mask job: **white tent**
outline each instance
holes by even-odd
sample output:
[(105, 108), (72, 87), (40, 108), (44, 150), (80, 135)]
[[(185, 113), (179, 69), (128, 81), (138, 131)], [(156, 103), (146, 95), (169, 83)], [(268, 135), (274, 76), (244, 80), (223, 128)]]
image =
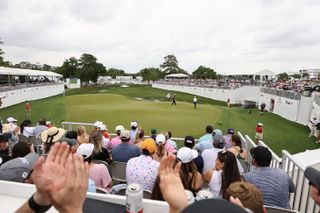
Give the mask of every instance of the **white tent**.
[(177, 73), (175, 74), (170, 74), (165, 76), (166, 80), (168, 78), (177, 78), (175, 79), (180, 78), (189, 78), (189, 75), (181, 73)]
[(38, 76), (55, 77), (62, 77), (62, 75), (54, 72), (48, 71), (34, 70), (26, 69), (12, 68), (4, 67), (0, 67), (0, 75), (20, 76)]

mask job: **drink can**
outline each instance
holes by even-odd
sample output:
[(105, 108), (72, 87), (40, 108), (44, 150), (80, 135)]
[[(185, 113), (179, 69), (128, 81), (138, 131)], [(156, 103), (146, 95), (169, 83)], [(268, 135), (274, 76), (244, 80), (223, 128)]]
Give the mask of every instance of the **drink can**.
[(201, 190), (197, 193), (196, 200), (199, 201), (201, 200), (213, 198), (213, 193), (208, 190)]
[(141, 186), (139, 184), (133, 183), (128, 186), (126, 192), (126, 213), (143, 213), (143, 207), (142, 203), (143, 195), (143, 190)]
[(191, 191), (187, 190), (185, 190), (186, 196), (187, 194), (187, 200), (189, 206), (191, 204), (194, 203), (195, 199), (193, 193)]

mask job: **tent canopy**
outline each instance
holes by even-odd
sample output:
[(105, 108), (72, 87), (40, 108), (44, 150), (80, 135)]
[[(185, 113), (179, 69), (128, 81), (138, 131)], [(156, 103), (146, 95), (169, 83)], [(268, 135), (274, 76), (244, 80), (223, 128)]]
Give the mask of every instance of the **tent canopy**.
[(38, 76), (55, 77), (62, 77), (62, 75), (54, 72), (48, 71), (34, 70), (26, 69), (12, 68), (4, 67), (0, 67), (0, 75), (4, 75), (21, 76)]
[(188, 75), (181, 73), (178, 73), (174, 74), (170, 74), (165, 76), (165, 78), (189, 78), (189, 75)]

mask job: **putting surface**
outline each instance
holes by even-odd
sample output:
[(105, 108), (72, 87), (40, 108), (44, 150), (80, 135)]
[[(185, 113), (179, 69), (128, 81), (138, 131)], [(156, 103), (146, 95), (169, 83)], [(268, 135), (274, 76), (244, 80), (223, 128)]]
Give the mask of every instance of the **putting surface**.
[(178, 102), (177, 106), (171, 106), (171, 102), (166, 102), (155, 100), (148, 100), (140, 98), (129, 98), (125, 96), (112, 94), (88, 94), (82, 95), (67, 96), (65, 102), (66, 112), (67, 114), (66, 121), (83, 122), (88, 122), (92, 123), (97, 120), (103, 121), (107, 126), (110, 132), (114, 132), (115, 126), (120, 124), (130, 129), (130, 122), (134, 120), (138, 122), (139, 127), (145, 130), (146, 135), (150, 135), (150, 129), (154, 127), (159, 131), (169, 130), (173, 132), (174, 136), (178, 136), (182, 137), (189, 134), (197, 136), (202, 135), (204, 131), (204, 127), (209, 124), (214, 125), (221, 116), (221, 109), (212, 105), (204, 104), (198, 105), (198, 109), (193, 109), (193, 105), (185, 102)]

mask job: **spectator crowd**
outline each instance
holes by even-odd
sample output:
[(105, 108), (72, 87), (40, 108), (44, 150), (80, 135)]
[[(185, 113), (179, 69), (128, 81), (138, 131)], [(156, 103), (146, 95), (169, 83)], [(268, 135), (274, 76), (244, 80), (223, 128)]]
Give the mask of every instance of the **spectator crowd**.
[[(132, 121), (128, 130), (122, 125), (115, 126), (115, 136), (108, 132), (107, 125), (100, 121), (95, 121), (93, 130), (89, 132), (84, 126), (78, 126), (76, 130), (68, 131), (51, 125), (42, 117), (34, 127), (30, 120), (25, 120), (18, 126), (16, 118), (9, 117), (3, 125), (0, 136), (0, 180), (12, 181), (36, 185), (37, 191), (21, 209), (28, 208), (34, 209), (32, 202), (48, 208), (53, 205), (59, 210), (63, 210), (71, 205), (73, 209), (81, 208), (86, 191), (116, 194), (132, 183), (139, 183), (144, 191), (150, 192), (150, 199), (168, 201), (172, 213), (195, 208), (187, 205), (185, 190), (190, 191), (195, 197), (200, 190), (209, 190), (217, 200), (203, 205), (214, 205), (231, 206), (235, 204), (242, 207), (234, 207), (257, 213), (264, 213), (264, 205), (289, 209), (289, 194), (295, 192), (295, 187), (290, 177), (282, 170), (270, 167), (272, 156), (268, 148), (260, 146), (251, 149), (249, 154), (244, 148), (240, 138), (233, 128), (226, 129), (225, 135), (221, 129), (215, 129), (210, 125), (205, 127), (203, 136), (196, 140), (190, 134), (185, 137), (182, 147), (178, 148), (177, 143), (171, 138), (172, 133), (166, 130), (159, 132), (155, 127), (150, 130), (151, 136), (145, 136), (145, 131), (139, 128), (137, 121)], [(124, 166), (125, 180), (115, 181), (109, 167), (120, 163)], [(77, 193), (78, 201), (65, 202), (63, 197), (70, 193)], [(319, 199), (319, 179), (313, 179), (315, 191), (314, 199)], [(248, 154), (252, 159), (252, 164), (256, 168), (250, 171), (247, 166)], [(59, 175), (66, 178), (59, 178), (60, 182), (53, 178)], [(70, 175), (74, 176), (74, 181), (70, 181)], [(44, 179), (49, 184), (43, 184)]]

